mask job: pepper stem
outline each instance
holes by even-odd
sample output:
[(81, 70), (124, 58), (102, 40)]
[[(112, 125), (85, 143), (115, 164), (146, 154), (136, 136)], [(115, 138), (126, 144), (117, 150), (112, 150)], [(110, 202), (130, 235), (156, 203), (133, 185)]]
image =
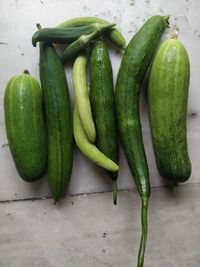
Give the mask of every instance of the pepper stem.
[(112, 185), (113, 199), (113, 204), (116, 205), (117, 205), (117, 180), (113, 180)]
[(143, 267), (144, 261), (144, 257), (146, 245), (148, 229), (148, 221), (147, 217), (148, 213), (148, 198), (142, 198), (141, 218), (142, 232), (140, 243), (139, 251), (138, 256), (137, 267)]

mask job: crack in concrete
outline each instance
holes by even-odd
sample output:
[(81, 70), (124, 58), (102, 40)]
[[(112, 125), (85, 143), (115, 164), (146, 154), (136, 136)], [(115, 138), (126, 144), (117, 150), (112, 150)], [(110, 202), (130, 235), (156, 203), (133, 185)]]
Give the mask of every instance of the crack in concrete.
[[(0, 204), (9, 203), (19, 202), (30, 201), (45, 200), (49, 199), (53, 199), (53, 197), (51, 196), (40, 196), (42, 197), (37, 197), (23, 198), (7, 200), (0, 200)], [(80, 193), (76, 194), (66, 195), (65, 196), (63, 199), (71, 198), (79, 196), (82, 196), (87, 195), (85, 196), (99, 194), (110, 193), (113, 191), (109, 190), (104, 190), (104, 191), (88, 193)], [(188, 184), (183, 184), (177, 185), (177, 187), (182, 188), (182, 187), (195, 186), (200, 186), (200, 183), (186, 183)], [(173, 185), (164, 185), (162, 186), (152, 186), (151, 189), (158, 189), (169, 188), (173, 188)], [(118, 192), (133, 192), (138, 190), (136, 188), (132, 188), (128, 189), (128, 188), (126, 189), (119, 189)]]

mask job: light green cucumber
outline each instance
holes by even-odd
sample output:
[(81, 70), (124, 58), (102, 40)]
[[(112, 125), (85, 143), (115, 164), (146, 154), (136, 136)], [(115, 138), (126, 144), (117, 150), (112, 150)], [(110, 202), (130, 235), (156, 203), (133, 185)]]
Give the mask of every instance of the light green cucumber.
[(98, 165), (110, 171), (116, 172), (119, 168), (117, 164), (107, 157), (93, 144), (89, 141), (86, 135), (81, 122), (78, 111), (78, 109), (75, 105), (73, 120), (73, 125), (75, 142), (82, 153), (88, 158), (94, 162)]
[(81, 54), (83, 55), (78, 56), (75, 61), (73, 67), (73, 85), (77, 107), (79, 113), (80, 119), (86, 134), (90, 142), (94, 143), (96, 139), (96, 131), (93, 119), (92, 114), (89, 96), (88, 87), (86, 76), (87, 61), (87, 57), (85, 54)]
[(190, 177), (191, 171), (191, 164), (188, 152), (187, 143), (187, 124), (186, 126), (187, 112), (188, 94), (190, 75), (190, 67), (188, 55), (186, 50), (181, 42), (175, 38), (165, 40), (159, 48), (155, 56), (150, 72), (148, 92), (148, 98), (150, 121), (151, 130), (154, 149), (159, 172), (163, 177), (174, 184), (185, 181)]

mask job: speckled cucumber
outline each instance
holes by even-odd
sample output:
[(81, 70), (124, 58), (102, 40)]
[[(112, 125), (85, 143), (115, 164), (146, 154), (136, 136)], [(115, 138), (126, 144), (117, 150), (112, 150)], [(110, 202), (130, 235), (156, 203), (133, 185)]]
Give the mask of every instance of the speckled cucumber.
[(44, 98), (44, 105), (47, 122), (48, 144), (48, 172), (50, 183), (50, 187), (55, 201), (58, 201), (64, 194), (69, 183), (71, 175), (73, 159), (73, 126), (71, 114), (69, 92), (64, 69), (59, 57), (56, 52), (54, 47), (49, 44), (41, 43), (40, 52), (40, 76)]
[(4, 98), (4, 103), (5, 123), (7, 136), (10, 149), (16, 167), (19, 174), (24, 181), (31, 182), (37, 180), (43, 175), (46, 165), (46, 153), (45, 130), (45, 126), (42, 105), (42, 93), (38, 81), (31, 76), (26, 70), (24, 74), (15, 76), (11, 78), (6, 87)]
[(141, 219), (142, 225), (142, 233), (137, 266), (142, 267), (144, 263), (144, 257), (147, 235), (147, 221), (148, 199), (150, 195), (150, 187), (148, 166), (143, 143), (139, 110), (140, 87), (148, 67), (151, 61), (161, 36), (168, 24), (168, 17), (156, 16), (149, 18), (131, 40), (128, 45), (123, 56), (117, 79), (116, 90), (116, 106), (118, 125), (121, 141), (135, 182), (142, 201)]
[[(86, 25), (93, 23), (100, 23), (102, 24), (107, 23), (109, 22), (105, 20), (100, 18), (94, 17), (77, 17), (64, 22), (57, 26), (59, 27), (57, 28), (74, 27)], [(121, 49), (125, 49), (126, 47), (126, 43), (125, 39), (117, 27), (114, 27), (105, 33), (106, 39), (107, 38), (117, 47)]]
[[(90, 98), (92, 110), (97, 136), (96, 144), (100, 151), (108, 157), (118, 164), (119, 158), (118, 138), (117, 129), (117, 124), (115, 112), (114, 96), (113, 79), (111, 62), (109, 56), (108, 49), (103, 41), (98, 41), (93, 48), (90, 60)], [(113, 201), (115, 205), (117, 201), (117, 182), (118, 172), (108, 172), (113, 181)]]
[(175, 38), (173, 38), (164, 42), (160, 47), (155, 56), (151, 70), (149, 79), (148, 96), (150, 123), (155, 154), (158, 168), (161, 175), (168, 180), (174, 183), (174, 184), (185, 181), (190, 177), (191, 171), (191, 164), (188, 153), (187, 144), (187, 131), (186, 124), (187, 112), (188, 92), (190, 76), (190, 66), (187, 52), (182, 43)]

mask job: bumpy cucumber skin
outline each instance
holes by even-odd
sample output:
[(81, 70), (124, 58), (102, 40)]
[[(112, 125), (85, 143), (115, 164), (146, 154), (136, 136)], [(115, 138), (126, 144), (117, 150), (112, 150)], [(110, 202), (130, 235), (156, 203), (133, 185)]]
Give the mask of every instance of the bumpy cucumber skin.
[[(74, 18), (64, 22), (57, 26), (59, 28), (71, 27), (75, 27), (89, 24), (97, 22), (98, 23), (107, 23), (109, 22), (105, 20), (100, 18), (92, 17), (77, 17), (79, 18)], [(126, 43), (125, 39), (121, 33), (117, 28), (118, 27), (113, 27), (110, 31), (105, 33), (105, 36), (117, 47), (121, 49), (125, 49), (126, 47)]]
[(153, 144), (158, 168), (161, 175), (168, 180), (174, 183), (184, 182), (190, 177), (191, 171), (191, 164), (188, 153), (187, 144), (187, 129), (186, 125), (187, 111), (188, 94), (190, 75), (190, 66), (187, 52), (181, 42), (175, 39), (169, 39), (162, 44), (157, 52), (153, 62), (149, 78), (148, 97), (150, 121)]
[(146, 22), (130, 41), (126, 49), (122, 59), (117, 79), (115, 98), (116, 102), (116, 106), (118, 125), (121, 140), (124, 151), (138, 191), (140, 195), (142, 203), (141, 216), (142, 232), (137, 263), (137, 267), (143, 267), (144, 263), (144, 256), (146, 244), (148, 228), (147, 211), (148, 213), (148, 199), (150, 195), (150, 190), (149, 173), (147, 161), (143, 143), (139, 110), (140, 86), (141, 84), (147, 69), (150, 63), (161, 36), (164, 31), (168, 21), (168, 17), (154, 16), (149, 19)]
[(82, 153), (88, 158), (94, 162), (98, 165), (110, 171), (116, 172), (119, 168), (117, 164), (107, 157), (93, 144), (89, 141), (86, 135), (80, 119), (77, 106), (75, 106), (73, 120), (73, 125), (75, 142)]
[(64, 195), (67, 186), (70, 180), (73, 161), (73, 126), (71, 114), (69, 93), (65, 73), (60, 59), (52, 45), (42, 43), (40, 50), (40, 76), (44, 98), (44, 105), (47, 122), (48, 144), (48, 173), (50, 181), (50, 187), (55, 201), (57, 201)]
[[(97, 136), (97, 146), (101, 152), (118, 164), (119, 160), (119, 150), (118, 143), (117, 126), (115, 110), (114, 96), (113, 79), (112, 68), (107, 48), (103, 41), (98, 41), (93, 48), (90, 60), (90, 97), (93, 117), (94, 119)], [(109, 172), (109, 174), (113, 180), (116, 180), (118, 176), (118, 172)]]
[(86, 79), (87, 57), (85, 54), (82, 54), (77, 57), (73, 66), (73, 84), (75, 95), (77, 107), (82, 125), (85, 131), (87, 137), (90, 141), (90, 142), (94, 143), (96, 139), (96, 131), (92, 115), (92, 113), (89, 96), (87, 81)]
[(9, 146), (17, 171), (22, 179), (28, 182), (32, 182), (41, 178), (45, 170), (46, 164), (46, 145), (45, 126), (42, 105), (42, 93), (38, 81), (28, 74), (23, 74), (11, 78), (7, 85), (4, 97), (4, 109), (6, 130)]

